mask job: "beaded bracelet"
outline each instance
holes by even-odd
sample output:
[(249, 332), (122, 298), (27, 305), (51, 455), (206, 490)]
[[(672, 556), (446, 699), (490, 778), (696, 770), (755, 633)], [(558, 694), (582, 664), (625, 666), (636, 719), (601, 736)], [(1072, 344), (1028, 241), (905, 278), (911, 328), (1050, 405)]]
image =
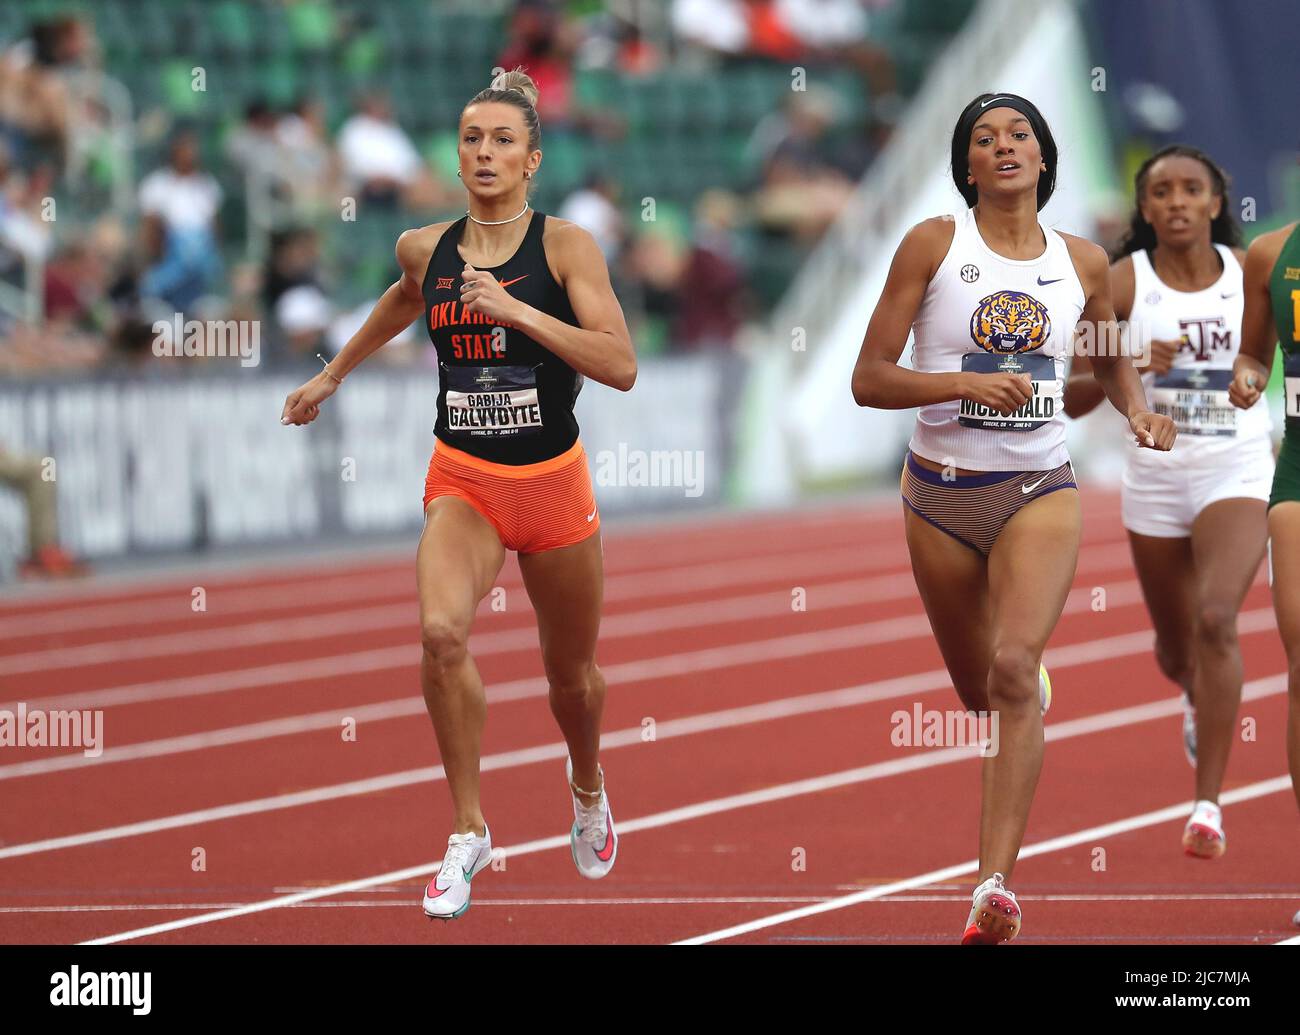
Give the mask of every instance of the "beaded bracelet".
[(338, 384), (342, 384), (342, 379), (336, 376), (329, 370), (328, 363), (319, 352), (316, 357), (321, 360), (324, 366), (324, 372)]

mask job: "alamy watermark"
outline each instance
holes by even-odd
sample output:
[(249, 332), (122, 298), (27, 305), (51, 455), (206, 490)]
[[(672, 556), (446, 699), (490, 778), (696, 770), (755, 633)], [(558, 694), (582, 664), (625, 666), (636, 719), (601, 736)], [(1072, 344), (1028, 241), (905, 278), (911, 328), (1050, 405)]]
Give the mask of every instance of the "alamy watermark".
[(50, 978), (51, 988), (49, 998), (51, 1006), (91, 1006), (130, 1007), (133, 1015), (148, 1015), (151, 1011), (151, 972), (117, 972), (81, 971), (78, 965), (72, 965), (68, 971), (55, 971)]
[(892, 712), (890, 740), (895, 747), (979, 747), (985, 757), (997, 756), (999, 749), (999, 714), (995, 711), (976, 712), (957, 709), (944, 710), (923, 708), (920, 702), (915, 702), (910, 711), (900, 709)]
[(25, 702), (18, 702), (16, 712), (6, 709), (0, 710), (0, 747), (80, 747), (85, 757), (98, 758), (103, 752), (103, 710), (59, 710), (29, 709)]
[(176, 313), (171, 321), (157, 320), (152, 325), (153, 334), (152, 351), (158, 357), (213, 358), (239, 357), (241, 367), (254, 367), (260, 364), (260, 320), (183, 320), (181, 313)]
[(1200, 360), (1211, 358), (1215, 353), (1233, 349), (1231, 329), (1224, 325), (1222, 318), (1180, 320), (1175, 324), (1163, 319), (1107, 322), (1084, 321), (1079, 324), (1072, 338), (1072, 354), (1082, 356), (1129, 357), (1135, 367), (1142, 368), (1151, 364), (1153, 356), (1152, 343), (1158, 341), (1171, 341), (1179, 343), (1179, 351), (1192, 350)]
[(601, 486), (667, 487), (681, 488), (687, 498), (699, 498), (704, 492), (703, 475), (704, 454), (702, 450), (651, 450), (629, 449), (627, 443), (619, 443), (617, 450), (599, 450), (594, 457), (596, 483)]

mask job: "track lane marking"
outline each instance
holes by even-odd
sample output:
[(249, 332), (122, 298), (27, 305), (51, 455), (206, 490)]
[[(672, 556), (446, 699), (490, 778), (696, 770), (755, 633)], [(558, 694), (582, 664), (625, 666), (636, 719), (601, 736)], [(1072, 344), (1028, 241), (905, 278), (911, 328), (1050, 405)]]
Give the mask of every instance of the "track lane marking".
[[(802, 907), (675, 942), (676, 945), (697, 945), (714, 943), (805, 918), (842, 909), (979, 871), (979, 860), (975, 859), (820, 903)], [(1185, 820), (1195, 802), (1189, 799), (1166, 807), (1023, 846), (1018, 856), (1019, 861), (1175, 820)], [(1230, 805), (1290, 789), (1290, 776), (1286, 775), (1260, 781), (1223, 793), (1220, 803)]]
[[(619, 823), (619, 836), (676, 824), (731, 811), (878, 780), (902, 773), (919, 771), (979, 758), (978, 748), (947, 748), (805, 779), (683, 806)], [(223, 910), (95, 938), (80, 944), (113, 944), (248, 915), (374, 887), (428, 877), (437, 870), (440, 860)], [(1125, 708), (1050, 725), (1045, 730), (1046, 740), (1064, 740), (1182, 713), (1181, 698)], [(1282, 694), (1286, 689), (1286, 673), (1251, 681), (1243, 687), (1243, 700)], [(568, 835), (559, 835), (504, 848), (508, 859), (568, 846)], [(906, 881), (884, 886), (900, 891), (962, 875), (977, 867), (977, 862), (921, 875), (921, 885)], [(1032, 854), (1055, 850), (1076, 834), (1037, 843)], [(1160, 816), (1185, 817), (1191, 801), (1158, 810)], [(1269, 786), (1268, 794), (1290, 786), (1289, 777), (1279, 777), (1250, 787)], [(1245, 799), (1248, 788), (1240, 788), (1222, 795), (1229, 804)], [(1097, 830), (1115, 832), (1116, 823), (1085, 830), (1088, 837), (1099, 836)], [(864, 893), (835, 900), (850, 905)], [(866, 897), (880, 897), (878, 889), (872, 889)], [(776, 916), (795, 918), (794, 911)]]

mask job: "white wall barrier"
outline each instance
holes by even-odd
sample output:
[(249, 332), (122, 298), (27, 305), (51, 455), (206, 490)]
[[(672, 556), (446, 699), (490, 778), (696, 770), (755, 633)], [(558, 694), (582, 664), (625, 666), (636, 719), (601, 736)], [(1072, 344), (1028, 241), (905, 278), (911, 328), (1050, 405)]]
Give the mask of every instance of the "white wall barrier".
[[(53, 459), (61, 540), (73, 552), (91, 558), (244, 545), (420, 529), (424, 478), (433, 442), (437, 377), (389, 368), (358, 371), (324, 407), (317, 421), (303, 429), (278, 424), (284, 398), (305, 376), (300, 372), (274, 376), (225, 373), (178, 379), (12, 382), (0, 387), (0, 449)], [(625, 394), (588, 381), (578, 399), (578, 414), (602, 513), (614, 515), (706, 506), (722, 498), (720, 410), (730, 375), (718, 356), (703, 355), (644, 362), (634, 391)], [(19, 495), (0, 487), (0, 577), (10, 576), (27, 549), (27, 517)]]

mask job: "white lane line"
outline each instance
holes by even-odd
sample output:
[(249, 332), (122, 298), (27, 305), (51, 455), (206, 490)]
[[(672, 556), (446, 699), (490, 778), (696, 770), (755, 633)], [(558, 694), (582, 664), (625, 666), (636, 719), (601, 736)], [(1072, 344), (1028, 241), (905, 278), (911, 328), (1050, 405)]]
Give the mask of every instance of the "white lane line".
[[(154, 621), (197, 621), (190, 607), (192, 588), (201, 585), (207, 591), (208, 613), (227, 615), (287, 608), (358, 599), (370, 595), (392, 602), (415, 599), (414, 554), (408, 563), (404, 560), (397, 575), (389, 563), (379, 575), (370, 567), (358, 568), (355, 575), (322, 577), (319, 582), (302, 578), (290, 583), (228, 588), (204, 579), (196, 572), (191, 585), (176, 585), (170, 595), (156, 599), (127, 601), (35, 613), (6, 615), (0, 609), (0, 640), (39, 634), (111, 627)], [(718, 544), (657, 560), (654, 567), (613, 565), (606, 572), (606, 601), (634, 599), (648, 595), (663, 579), (678, 575), (715, 579), (721, 569), (767, 557), (767, 540), (732, 554), (730, 539), (720, 548)], [(865, 562), (897, 563), (897, 553), (882, 546), (862, 546), (863, 528), (855, 527), (841, 538), (855, 542), (832, 542), (821, 545), (822, 554), (834, 548), (840, 556), (853, 555), (853, 564)], [(523, 588), (518, 567), (509, 563), (497, 581), (502, 588)]]
[[(636, 819), (619, 821), (620, 835), (677, 824), (730, 811), (780, 801), (978, 758), (978, 747), (964, 747), (914, 753), (888, 761), (679, 807)], [(109, 944), (125, 941), (363, 890), (382, 884), (396, 884), (433, 874), (441, 862), (432, 862), (206, 914), (98, 938), (82, 944)], [(1182, 713), (1181, 699), (1141, 705), (1048, 726), (1044, 734), (1051, 740), (1062, 740)], [(1247, 683), (1243, 690), (1243, 700), (1283, 693), (1286, 687), (1285, 673)], [(569, 845), (564, 834), (505, 848), (507, 859)], [(950, 878), (935, 875), (927, 884)]]
[[(93, 758), (76, 751), (0, 766), (0, 780), (31, 776), (251, 742), (338, 727), (344, 715), (361, 722), (379, 722), (424, 713), (422, 699), (405, 697), (394, 700), (349, 706), (107, 748)], [(858, 631), (850, 645), (895, 642), (928, 635), (930, 630), (924, 616), (914, 615), (841, 628)], [(658, 670), (649, 675), (638, 675), (642, 661), (611, 665), (604, 670), (608, 682), (625, 684), (682, 672), (684, 668), (669, 655), (649, 662), (659, 666), (671, 665), (673, 671)], [(509, 683), (498, 684), (488, 689), (489, 701), (517, 700), (544, 694), (547, 689), (544, 679), (528, 677)], [(1112, 609), (1136, 602), (1140, 593), (1136, 581), (1115, 586), (1108, 602)], [(729, 666), (735, 648), (728, 647), (726, 654), (701, 657), (699, 652), (692, 652), (691, 660), (702, 669)], [(1088, 592), (1079, 589), (1067, 600), (1066, 613), (1087, 610)], [(820, 610), (840, 606), (827, 586), (812, 593)], [(837, 635), (820, 643), (824, 653), (841, 645), (840, 630), (830, 630)], [(1108, 649), (1131, 650), (1132, 642), (1125, 633), (1121, 644), (1105, 641)], [(861, 582), (842, 583), (848, 596)], [(756, 596), (756, 602), (770, 599)]]
[[(191, 628), (153, 636), (139, 636), (44, 649), (0, 656), (0, 675), (85, 667), (94, 664), (191, 654), (203, 651), (238, 650), (250, 645), (301, 642), (369, 631), (410, 629), (413, 637), (418, 626), (418, 611), (413, 589), (400, 602), (282, 619), (265, 619), (213, 628), (203, 628), (204, 618), (231, 613), (216, 600), (209, 600), (209, 609), (201, 615), (188, 615)], [(733, 585), (780, 580), (783, 575), (799, 578), (805, 586), (810, 578), (874, 570), (898, 565), (897, 550), (880, 548), (869, 554), (858, 546), (847, 550), (787, 554), (779, 563), (770, 559), (740, 564), (729, 562), (657, 570), (652, 577), (608, 578), (604, 595), (607, 604), (623, 599), (638, 600), (695, 589), (718, 589)], [(476, 642), (504, 636), (514, 650), (536, 645), (531, 611), (521, 611), (529, 623), (512, 629), (490, 631), (475, 637)], [(889, 588), (881, 591), (904, 596), (915, 590), (909, 570), (889, 574)], [(770, 604), (789, 612), (789, 588), (764, 594)], [(610, 615), (603, 624), (602, 633), (610, 626), (628, 615)], [(188, 596), (174, 608), (184, 620)], [(708, 601), (675, 606), (699, 609), (708, 607)], [(314, 609), (318, 602), (313, 589), (308, 606)], [(1117, 547), (1107, 546), (1107, 557)]]
[[(149, 573), (113, 572), (74, 584), (35, 583), (18, 585), (13, 593), (0, 595), (0, 618), (8, 606), (29, 610), (109, 596), (132, 596), (137, 604), (150, 596), (168, 597), (175, 592), (187, 592), (189, 580), (197, 574), (207, 586), (218, 585), (240, 591), (308, 584), (302, 573), (317, 570), (325, 560), (331, 569), (339, 568), (338, 543), (329, 543), (309, 552), (286, 555), (195, 558), (188, 563)], [(621, 521), (606, 542), (610, 553), (620, 565), (625, 555), (641, 558), (645, 541), (656, 546), (655, 554), (662, 554), (665, 542), (673, 560), (689, 561), (699, 556), (713, 556), (752, 535), (761, 544), (769, 535), (818, 527), (851, 532), (879, 523), (901, 523), (898, 513), (865, 500), (848, 509), (768, 512), (755, 519), (752, 510), (741, 514), (716, 511), (676, 521), (658, 518), (640, 528)], [(401, 541), (358, 546), (348, 544), (345, 566), (358, 576), (383, 572), (390, 581), (395, 572), (409, 572), (418, 529)], [(46, 612), (52, 616), (87, 610), (79, 607)]]
[[(330, 569), (338, 568), (337, 547), (331, 546), (298, 557), (257, 557), (239, 562), (194, 563), (170, 573), (124, 579), (114, 575), (70, 588), (49, 584), (26, 586), (30, 593), (0, 594), (0, 640), (17, 628), (19, 634), (60, 631), (172, 617), (176, 600), (187, 606), (193, 584), (222, 589), (221, 598), (235, 610), (254, 610), (296, 603), (308, 588), (314, 600), (318, 586), (328, 586), (331, 580), (302, 577), (328, 558)], [(881, 524), (901, 526), (900, 513), (892, 508), (876, 506), (867, 501), (845, 509), (786, 510), (757, 516), (719, 511), (681, 521), (657, 519), (651, 527), (639, 528), (620, 521), (607, 540), (607, 575), (642, 574), (650, 569), (637, 566), (642, 559), (653, 556), (655, 564), (689, 565), (703, 558), (714, 562), (733, 552), (737, 559), (765, 551), (768, 543), (795, 534), (836, 546), (868, 541), (871, 529)], [(375, 582), (390, 593), (395, 577), (410, 577), (413, 590), (413, 534), (409, 550), (395, 545), (348, 548), (349, 574), (337, 577), (339, 582), (354, 585)], [(131, 596), (136, 599), (75, 607), (57, 605), (110, 596)], [(522, 587), (517, 567), (511, 561), (502, 574), (502, 585)], [(133, 610), (151, 604), (163, 610)]]
[[(269, 620), (41, 650), (0, 657), (0, 675), (81, 667), (111, 662), (244, 649), (250, 646), (302, 642), (387, 630), (407, 630), (413, 639), (418, 635), (418, 608), (414, 598), (401, 603), (307, 615), (291, 619)], [(602, 619), (601, 640), (678, 628), (725, 624), (754, 618), (790, 615), (791, 596), (787, 588), (751, 594), (612, 614)], [(870, 578), (859, 577), (820, 585), (811, 582), (807, 587), (811, 607), (832, 608), (910, 596), (916, 591), (911, 572)], [(537, 649), (537, 628), (528, 610), (528, 624), (476, 633), (473, 638), (475, 657)]]
[[(764, 904), (773, 905), (825, 901), (829, 896), (782, 896), (653, 897), (629, 898), (473, 898), (473, 907), (488, 906), (607, 906)], [(170, 903), (20, 906), (0, 907), (0, 914), (161, 911), (195, 911), (237, 908), (249, 904), (242, 902), (220, 902), (216, 903)], [(408, 898), (389, 900), (315, 901), (302, 903), (290, 908), (412, 908)]]
[[(169, 617), (174, 599), (186, 600), (193, 585), (224, 588), (222, 599), (297, 586), (315, 588), (320, 582), (301, 578), (304, 570), (313, 571), (324, 561), (334, 570), (338, 568), (337, 543), (290, 557), (243, 556), (198, 560), (157, 573), (115, 572), (77, 583), (74, 588), (51, 584), (0, 587), (0, 640), (15, 621), (24, 632), (60, 631), (120, 624), (110, 619), (114, 613), (130, 622)], [(680, 520), (662, 514), (646, 527), (635, 521), (611, 522), (609, 545), (610, 574), (621, 574), (623, 557), (662, 556), (666, 534), (670, 534), (668, 553), (672, 563), (687, 563), (698, 556), (714, 559), (735, 543), (754, 536), (764, 543), (796, 533), (801, 538), (817, 537), (817, 529), (832, 529), (831, 539), (846, 530), (865, 542), (874, 525), (898, 523), (898, 512), (867, 500), (848, 507), (787, 509), (758, 516), (720, 510)], [(410, 550), (400, 545), (348, 546), (349, 580), (385, 579), (390, 587), (395, 576), (412, 574)], [(149, 596), (157, 597), (163, 612), (123, 611), (129, 607), (146, 604)], [(503, 573), (503, 584), (522, 586), (517, 568), (511, 563)], [(62, 605), (112, 597), (119, 598), (114, 603), (67, 607)], [(1094, 519), (1113, 522), (1110, 509), (1094, 508)], [(247, 610), (260, 607), (248, 598)]]
[[(297, 686), (310, 679), (324, 679), (418, 666), (419, 648), (417, 643), (294, 660), (192, 676), (171, 677), (154, 681), (26, 699), (28, 709), (73, 709), (104, 708), (227, 692), (283, 683)], [(913, 592), (910, 576), (891, 574), (866, 583), (870, 590), (880, 594), (899, 594), (891, 599), (908, 599)], [(503, 631), (472, 636), (471, 649), (478, 658), (494, 652), (494, 643), (516, 644), (521, 631)], [(641, 611), (612, 617), (603, 624), (627, 635), (653, 631), (654, 616), (639, 626)], [(515, 699), (513, 687), (525, 684), (524, 696), (531, 696), (542, 682), (538, 677), (497, 685), (495, 698), (489, 690), (489, 700)], [(1089, 610), (1084, 590), (1078, 589), (1067, 599), (1066, 614)], [(1116, 604), (1133, 603), (1135, 582), (1129, 581), (1113, 587)], [(738, 649), (746, 654), (744, 642), (739, 646), (720, 647), (733, 657)], [(783, 607), (789, 607), (788, 589), (781, 589)], [(708, 604), (678, 605), (695, 610)], [(815, 606), (819, 596), (810, 590), (810, 599)], [(13, 709), (17, 702), (7, 702), (1, 706)], [(832, 569), (835, 574), (843, 574), (843, 566)], [(493, 642), (492, 637), (505, 637)]]
[[(313, 804), (440, 780), (445, 774), (441, 766), (415, 768), (384, 775), (202, 809), (109, 828), (0, 847), (0, 860), (148, 834), (170, 829)], [(860, 705), (944, 689), (951, 685), (945, 668), (835, 690), (794, 696), (756, 704), (663, 721), (655, 726), (657, 740)], [(1148, 703), (1129, 709), (1047, 726), (1047, 739), (1105, 728), (1113, 715), (1132, 715), (1135, 722), (1181, 712), (1180, 699)], [(1072, 656), (1068, 661), (1049, 652), (1044, 660), (1057, 669), (1145, 650), (1144, 641), (1134, 643), (1131, 634), (1059, 648)], [(561, 742), (483, 756), (480, 762), (481, 771), (510, 768), (566, 757), (566, 746)], [(602, 749), (608, 750), (643, 743), (640, 725), (602, 734)], [(1248, 682), (1243, 686), (1243, 701), (1276, 693), (1285, 688), (1280, 676)]]
[[(809, 905), (678, 941), (677, 945), (701, 945), (726, 940), (794, 921), (846, 908), (979, 871), (977, 858), (913, 877), (868, 889), (821, 903)], [(1185, 819), (1195, 802), (1189, 800), (1121, 820), (1098, 825), (1022, 847), (1018, 859), (1024, 860), (1171, 821)], [(1279, 776), (1225, 792), (1220, 799), (1221, 804), (1230, 805), (1290, 789), (1290, 776)]]
[[(775, 904), (816, 903), (832, 901), (834, 895), (726, 896), (559, 898), (474, 898), (473, 906), (560, 906), (571, 907), (604, 906)], [(1185, 894), (1017, 894), (1019, 902), (1169, 902), (1182, 904), (1197, 902), (1292, 901), (1298, 896), (1290, 893), (1223, 893)], [(73, 904), (27, 906), (0, 906), (0, 914), (163, 911), (198, 911), (237, 908), (250, 904), (246, 902), (209, 902), (205, 903), (151, 903)], [(406, 889), (399, 889), (403, 898), (305, 902), (289, 908), (412, 908)], [(970, 881), (966, 889), (943, 894), (901, 894), (871, 901), (877, 904), (970, 902)], [(413, 883), (408, 888), (420, 887)]]
[(232, 614), (302, 607), (305, 599), (313, 606), (342, 602), (354, 603), (370, 598), (395, 599), (394, 580), (392, 574), (374, 575), (368, 571), (352, 576), (330, 576), (299, 585), (228, 591), (209, 584), (196, 572), (191, 586), (178, 586), (170, 596), (155, 601), (103, 604), (40, 614), (0, 615), (0, 641), (41, 634), (63, 633), (157, 622), (198, 620), (191, 609), (192, 591), (197, 585), (204, 588), (210, 613)]
[[(209, 598), (207, 610), (199, 616), (189, 612), (189, 595), (174, 600), (167, 619), (187, 623), (190, 628), (151, 636), (137, 636), (0, 655), (0, 676), (75, 668), (104, 663), (193, 654), (206, 651), (239, 650), (252, 645), (311, 641), (371, 631), (408, 629), (413, 636), (419, 622), (414, 592), (401, 594), (400, 601), (320, 613), (313, 609), (334, 599), (348, 599), (344, 586), (328, 584), (307, 591), (310, 613), (206, 628), (205, 618), (235, 614), (242, 609), (221, 598)], [(608, 578), (605, 595), (606, 603), (679, 593), (691, 580), (713, 582), (713, 588), (779, 579), (782, 574), (770, 560), (759, 566), (747, 564), (741, 569), (734, 563), (659, 569), (655, 577)], [(898, 563), (897, 550), (880, 550), (868, 556), (860, 546), (848, 550), (792, 555), (799, 559), (797, 576), (805, 586), (811, 577), (871, 571)], [(762, 613), (778, 614), (790, 612), (789, 588), (719, 601), (721, 607), (735, 606), (735, 617), (716, 616), (713, 621), (736, 621)], [(537, 646), (531, 611), (525, 611), (527, 624), (510, 629), (486, 631), (475, 636), (476, 652), (528, 648)], [(899, 599), (915, 594), (915, 585), (909, 569), (867, 580), (859, 579), (859, 592), (853, 599)], [(711, 603), (703, 601), (611, 615), (602, 622), (602, 636), (619, 633), (620, 619), (635, 626), (635, 616), (674, 613), (710, 615)], [(1127, 562), (1127, 546), (1112, 544), (1081, 552), (1080, 571)], [(477, 646), (496, 637), (504, 638), (502, 646)], [(5, 619), (3, 639), (19, 623)], [(116, 620), (105, 625), (122, 626), (128, 620), (118, 611)], [(496, 617), (484, 601), (481, 619)], [(842, 594), (851, 582), (846, 580), (833, 584)], [(753, 611), (753, 600), (763, 601), (763, 611)], [(295, 599), (302, 604), (304, 589), (295, 589)], [(350, 599), (366, 597), (364, 585)], [(725, 573), (727, 580), (718, 584), (718, 575)], [(653, 624), (644, 631), (660, 631)]]
[[(761, 558), (756, 562), (731, 562), (693, 566), (683, 569), (660, 569), (654, 576), (621, 581), (615, 577), (606, 580), (604, 599), (608, 602), (709, 590), (767, 582), (780, 583), (783, 578), (811, 579), (820, 576), (842, 576), (847, 572), (861, 572), (898, 564), (898, 551), (879, 547), (870, 555), (861, 548), (782, 555), (780, 560)], [(0, 660), (0, 673), (37, 670), (50, 666), (65, 668), (70, 656), (78, 667), (94, 661), (114, 660), (119, 650), (124, 661), (136, 650), (131, 641), (111, 641), (99, 644), (39, 651)], [(406, 604), (367, 610), (370, 614), (357, 616), (373, 624), (376, 612), (383, 611), (381, 627), (409, 627), (412, 642), (418, 651), (418, 608), (413, 585)], [(197, 629), (191, 633), (169, 634), (159, 646), (187, 653), (186, 644), (201, 645), (203, 632)], [(512, 643), (523, 643), (522, 636), (529, 634), (535, 647), (535, 632), (529, 633), (531, 625), (512, 630), (504, 630), (473, 636), (476, 654), (481, 638), (506, 635)], [(310, 633), (310, 622), (329, 624), (329, 617), (318, 619), (309, 615), (292, 621), (290, 640)], [(220, 648), (227, 645), (220, 630), (209, 630)], [(326, 636), (337, 636), (340, 630), (330, 627)], [(254, 639), (261, 623), (252, 623)], [(787, 609), (790, 590), (784, 589)]]

